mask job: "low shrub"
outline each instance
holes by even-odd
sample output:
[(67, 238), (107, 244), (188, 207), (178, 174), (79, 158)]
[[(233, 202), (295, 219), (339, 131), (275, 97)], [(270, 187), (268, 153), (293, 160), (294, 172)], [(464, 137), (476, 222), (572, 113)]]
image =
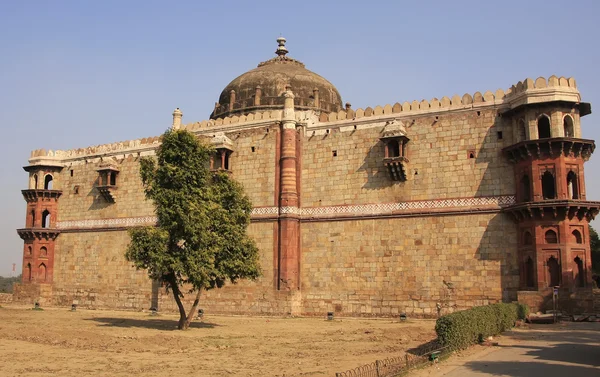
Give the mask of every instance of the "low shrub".
[(449, 347), (455, 349), (464, 348), (482, 341), (486, 338), (490, 336), (496, 335), (513, 327), (518, 319), (522, 319), (527, 315), (528, 311), (527, 306), (520, 304), (512, 304), (499, 303), (490, 305), (477, 307), (470, 309), (449, 314), (439, 318), (436, 323), (436, 331), (439, 340), (443, 346)]

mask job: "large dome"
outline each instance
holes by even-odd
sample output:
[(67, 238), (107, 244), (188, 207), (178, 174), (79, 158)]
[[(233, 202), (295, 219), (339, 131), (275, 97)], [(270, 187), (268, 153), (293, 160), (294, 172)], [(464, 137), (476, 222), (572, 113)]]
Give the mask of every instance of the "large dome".
[(342, 102), (340, 94), (332, 84), (324, 78), (305, 68), (304, 64), (296, 60), (286, 56), (285, 38), (277, 38), (279, 45), (276, 52), (277, 56), (265, 62), (260, 63), (258, 67), (243, 74), (231, 81), (222, 92), (210, 119), (221, 118), (232, 115), (240, 115), (247, 114), (252, 112), (283, 108), (284, 100), (281, 95), (286, 89), (289, 84), (295, 96), (294, 102), (297, 109), (310, 109), (325, 112), (336, 112), (342, 109)]

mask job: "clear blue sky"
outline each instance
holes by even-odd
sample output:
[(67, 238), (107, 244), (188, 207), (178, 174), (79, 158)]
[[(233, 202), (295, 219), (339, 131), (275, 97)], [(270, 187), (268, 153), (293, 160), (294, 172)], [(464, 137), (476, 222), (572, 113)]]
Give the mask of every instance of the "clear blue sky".
[[(22, 244), (14, 229), (25, 226), (25, 203), (19, 191), (27, 186), (27, 174), (22, 170), (32, 149), (68, 149), (161, 134), (170, 125), (172, 109), (181, 107), (185, 123), (207, 119), (221, 90), (231, 79), (273, 56), (278, 35), (286, 36), (290, 55), (335, 84), (344, 98), (355, 108), (507, 88), (526, 77), (575, 76), (583, 98), (596, 111), (583, 119), (583, 137), (600, 140), (600, 78), (598, 74), (600, 53), (600, 1), (342, 1), (179, 1), (0, 1), (0, 120), (3, 161), (0, 165), (0, 275), (8, 275), (14, 262), (20, 272)], [(585, 170), (588, 199), (600, 200), (600, 156), (594, 155)]]

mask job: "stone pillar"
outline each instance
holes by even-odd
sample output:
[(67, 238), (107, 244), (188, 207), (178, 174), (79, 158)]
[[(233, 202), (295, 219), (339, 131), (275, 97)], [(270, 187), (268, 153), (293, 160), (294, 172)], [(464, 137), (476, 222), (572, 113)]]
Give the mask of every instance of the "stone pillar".
[(176, 108), (173, 113), (173, 119), (172, 128), (176, 130), (180, 128), (181, 126), (182, 115), (183, 115), (180, 109), (178, 108)]
[(234, 109), (234, 105), (236, 100), (236, 95), (235, 90), (231, 90), (230, 93), (229, 111), (232, 111)]
[(260, 85), (257, 85), (255, 89), (254, 106), (260, 106), (261, 100), (262, 90)]
[(279, 269), (277, 286), (279, 290), (292, 290), (299, 289), (299, 263), (300, 259), (299, 250), (299, 219), (297, 183), (296, 126), (294, 107), (294, 95), (288, 85), (283, 95), (285, 99), (282, 122), (280, 165), (280, 204), (279, 227), (278, 263)]

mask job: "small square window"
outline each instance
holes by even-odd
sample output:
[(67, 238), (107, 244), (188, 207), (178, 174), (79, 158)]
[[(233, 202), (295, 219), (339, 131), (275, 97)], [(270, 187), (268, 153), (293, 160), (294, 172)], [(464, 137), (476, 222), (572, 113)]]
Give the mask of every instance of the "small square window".
[(333, 151), (332, 152), (333, 157), (337, 157), (337, 151), (335, 150)]

